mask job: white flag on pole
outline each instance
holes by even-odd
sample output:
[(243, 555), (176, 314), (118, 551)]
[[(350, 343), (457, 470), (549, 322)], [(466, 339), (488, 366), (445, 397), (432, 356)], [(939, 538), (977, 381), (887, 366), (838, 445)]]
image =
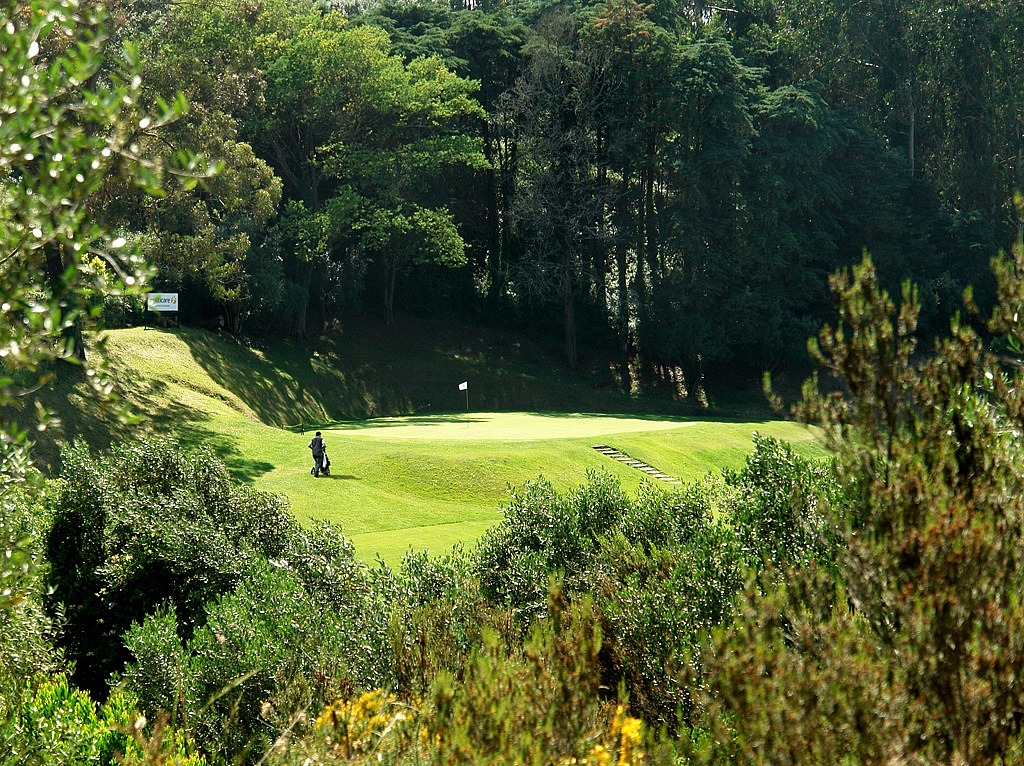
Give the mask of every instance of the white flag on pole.
[(468, 381), (463, 381), (465, 382), (460, 383), (458, 388), (460, 389), (458, 390), (468, 390)]

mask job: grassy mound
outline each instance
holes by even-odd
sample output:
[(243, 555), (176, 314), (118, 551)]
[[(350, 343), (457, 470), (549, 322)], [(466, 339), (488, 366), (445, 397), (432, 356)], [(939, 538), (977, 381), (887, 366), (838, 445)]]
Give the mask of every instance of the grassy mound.
[[(86, 393), (84, 385), (72, 377), (58, 381), (44, 393), (48, 404), (62, 419), (37, 442), (37, 460), (56, 472), (60, 442), (81, 438), (98, 448), (124, 436), (131, 429), (172, 436), (186, 445), (204, 444), (213, 448), (237, 477), (263, 490), (285, 494), (299, 519), (330, 519), (352, 538), (364, 559), (379, 555), (393, 564), (410, 548), (440, 552), (457, 543), (471, 544), (498, 516), (509, 485), (543, 476), (561, 489), (576, 486), (593, 470), (610, 471), (629, 490), (647, 478), (640, 471), (593, 451), (594, 444), (605, 443), (684, 481), (743, 461), (755, 430), (817, 449), (806, 428), (787, 422), (688, 415), (644, 413), (645, 402), (603, 388), (599, 373), (566, 375), (535, 349), (497, 339), (453, 334), (450, 329), (415, 333), (352, 327), (346, 334), (315, 346), (281, 343), (259, 347), (245, 346), (199, 330), (124, 330), (108, 333), (105, 351), (121, 393), (140, 420), (132, 426), (121, 426)], [(332, 462), (332, 477), (313, 480), (308, 442), (314, 429), (323, 430)], [(469, 380), (470, 412), (458, 383)], [(672, 403), (658, 402), (655, 406), (668, 411)]]

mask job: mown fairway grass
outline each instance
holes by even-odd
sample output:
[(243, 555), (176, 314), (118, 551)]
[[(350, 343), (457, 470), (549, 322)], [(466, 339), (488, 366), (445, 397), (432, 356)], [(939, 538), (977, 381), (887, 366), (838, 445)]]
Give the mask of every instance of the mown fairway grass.
[[(590, 470), (611, 472), (631, 492), (646, 478), (642, 473), (593, 451), (594, 444), (608, 444), (684, 481), (742, 463), (756, 431), (791, 441), (808, 454), (822, 454), (809, 431), (798, 424), (773, 420), (713, 420), (639, 413), (517, 412), (459, 412), (330, 421), (328, 411), (345, 411), (330, 389), (345, 386), (358, 393), (360, 405), (429, 396), (429, 390), (406, 395), (377, 383), (371, 363), (359, 376), (333, 351), (284, 346), (261, 351), (226, 342), (198, 330), (162, 331), (136, 329), (109, 333), (106, 353), (126, 400), (142, 418), (131, 430), (178, 438), (186, 447), (201, 444), (211, 447), (236, 476), (260, 489), (285, 495), (299, 520), (324, 519), (340, 527), (354, 541), (358, 555), (369, 561), (378, 556), (393, 566), (409, 548), (442, 553), (458, 542), (469, 547), (499, 516), (509, 485), (543, 477), (563, 491), (582, 483)], [(50, 404), (59, 409), (64, 424), (48, 434), (51, 441), (83, 437), (98, 448), (123, 434), (82, 390), (82, 385), (64, 381), (49, 392)], [(332, 463), (332, 476), (313, 479), (308, 444), (314, 427), (323, 431)], [(467, 371), (457, 365), (449, 372), (413, 370), (420, 377), (446, 378), (444, 396)], [(561, 381), (553, 396), (581, 400), (590, 392), (572, 393), (572, 381)], [(57, 467), (56, 442), (42, 441), (39, 456)], [(527, 372), (493, 371), (511, 377), (510, 387), (523, 386)]]

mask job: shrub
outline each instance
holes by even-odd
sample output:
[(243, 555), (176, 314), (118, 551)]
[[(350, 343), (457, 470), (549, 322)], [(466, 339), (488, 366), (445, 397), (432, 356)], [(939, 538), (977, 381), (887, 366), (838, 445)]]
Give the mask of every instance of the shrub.
[(644, 761), (644, 734), (641, 722), (627, 717), (622, 707), (609, 717), (607, 704), (602, 701), (599, 659), (602, 632), (587, 598), (570, 607), (563, 599), (558, 582), (551, 587), (547, 619), (534, 624), (520, 650), (508, 650), (491, 632), (473, 655), (462, 682), (442, 671), (435, 682), (424, 726), (424, 746), (433, 764), (506, 764), (547, 763), (570, 764), (595, 763), (639, 764)]
[(173, 610), (156, 613), (130, 629), (124, 640), (134, 659), (126, 668), (122, 682), (136, 694), (146, 711), (172, 710), (173, 719), (217, 760), (233, 762), (247, 754), (268, 751), (281, 731), (302, 725), (307, 709), (318, 709), (342, 689), (352, 686), (346, 662), (356, 637), (347, 633), (337, 615), (309, 595), (292, 573), (268, 563), (257, 566), (235, 591), (207, 604), (204, 625), (182, 646)]
[(292, 572), (308, 593), (330, 610), (346, 635), (346, 662), (351, 679), (364, 687), (391, 686), (394, 682), (394, 666), (388, 634), (393, 601), (386, 586), (389, 574), (385, 569), (373, 571), (356, 558), (352, 544), (336, 529), (325, 523), (315, 523), (309, 528), (294, 527), (285, 554), (276, 563)]
[[(418, 737), (416, 712), (412, 707), (399, 701), (394, 695), (375, 689), (364, 693), (353, 699), (337, 699), (323, 709), (317, 717), (309, 742), (314, 746), (305, 750), (310, 763), (337, 762), (356, 762), (361, 760), (394, 763), (407, 754), (415, 753)], [(316, 752), (320, 757), (315, 761), (309, 756)]]
[(621, 683), (635, 709), (649, 721), (674, 727), (691, 719), (704, 682), (700, 657), (703, 642), (712, 630), (730, 621), (748, 569), (757, 572), (778, 563), (834, 563), (840, 535), (826, 510), (839, 503), (839, 488), (829, 465), (800, 458), (788, 444), (755, 435), (754, 447), (742, 470), (705, 478), (670, 493), (645, 484), (631, 501), (608, 475), (590, 477), (588, 484), (562, 498), (548, 483), (536, 482), (515, 490), (503, 522), (485, 535), (477, 559), (482, 591), (494, 604), (511, 607), (521, 625), (543, 615), (542, 584), (555, 572), (564, 572), (566, 597), (592, 594), (605, 638), (601, 655), (603, 684), (612, 689)]
[(842, 510), (840, 490), (832, 468), (827, 462), (810, 460), (795, 453), (792, 446), (776, 439), (755, 434), (753, 448), (740, 472), (724, 471), (727, 483), (737, 489), (738, 496), (734, 500), (732, 518), (748, 566), (759, 570), (764, 564), (774, 568), (808, 565), (812, 562), (832, 564), (842, 543), (842, 519), (834, 514)]
[(628, 500), (611, 474), (590, 472), (586, 483), (562, 497), (544, 480), (529, 482), (512, 490), (512, 498), (504, 513), (503, 521), (486, 532), (477, 550), (477, 569), (483, 593), (494, 603), (511, 606), (524, 625), (544, 611), (547, 581), (552, 573), (563, 571), (568, 592), (587, 588), (587, 575), (600, 538), (616, 524), (628, 506)]
[(75, 681), (102, 698), (109, 675), (120, 669), (127, 658), (120, 634), (164, 603), (174, 604), (181, 638), (186, 638), (203, 622), (203, 604), (220, 594), (228, 592), (263, 558), (284, 552), (293, 523), (281, 498), (255, 491), (230, 479), (224, 465), (205, 449), (187, 455), (172, 441), (140, 440), (119, 445), (106, 455), (93, 458), (84, 446), (74, 444), (63, 452), (64, 468), (45, 542), (50, 567), (48, 582), (54, 591), (47, 604), (52, 614), (63, 609), (66, 620), (59, 642), (76, 664)]
[(38, 513), (32, 485), (24, 484), (7, 490), (0, 499), (0, 716), (21, 695), (23, 679), (38, 675), (58, 672), (62, 665), (59, 655), (52, 649), (53, 627), (42, 606), (41, 576), (41, 554), (37, 539)]
[(612, 574), (600, 584), (595, 597), (606, 641), (602, 654), (605, 664), (605, 684), (613, 687), (621, 682), (632, 706), (649, 722), (668, 725), (673, 730), (682, 721), (689, 721), (695, 699), (700, 696), (693, 685), (701, 682), (700, 664), (691, 664), (708, 632), (732, 619), (734, 598), (742, 585), (739, 546), (730, 527), (709, 520), (692, 531), (688, 544), (671, 548), (635, 547), (622, 537), (608, 539), (601, 554)]
[[(846, 545), (837, 560), (839, 583), (810, 567), (793, 567), (776, 584), (757, 582), (742, 619), (714, 643), (716, 667), (712, 677), (720, 705), (714, 720), (731, 722), (736, 762), (879, 762), (988, 764), (1020, 762), (1024, 716), (1024, 690), (1018, 682), (1024, 647), (1018, 626), (1024, 621), (1024, 460), (1018, 436), (1024, 425), (1024, 378), (1019, 366), (1008, 370), (988, 354), (976, 333), (957, 321), (928, 358), (917, 359), (914, 334), (918, 309), (915, 290), (905, 285), (899, 310), (879, 286), (869, 258), (852, 272), (832, 279), (843, 325), (824, 329), (814, 347), (817, 358), (841, 380), (843, 392), (821, 395), (812, 379), (799, 410), (802, 417), (820, 420), (836, 453), (836, 470), (852, 510)], [(997, 264), (1001, 302), (991, 326), (1019, 345), (1024, 338), (1018, 316), (1024, 310), (1023, 251), (1013, 264)]]
[(195, 754), (189, 742), (179, 732), (160, 727), (157, 737), (147, 740), (141, 733), (146, 721), (136, 714), (132, 699), (118, 690), (98, 709), (86, 693), (69, 685), (66, 675), (58, 674), (53, 679), (30, 681), (22, 703), (0, 723), (0, 764), (7, 766), (34, 764), (38, 766), (127, 766), (146, 763), (173, 764), (177, 766), (205, 766), (205, 759)]
[(395, 689), (408, 696), (419, 697), (427, 694), (434, 677), (443, 670), (460, 679), (473, 649), (480, 645), (483, 631), (490, 626), (507, 635), (513, 630), (506, 610), (493, 610), (480, 593), (478, 582), (472, 573), (473, 561), (460, 548), (451, 554), (431, 559), (425, 552), (410, 553), (403, 559), (400, 572), (386, 581), (378, 580), (378, 588), (385, 592), (391, 606), (390, 632)]
[(625, 510), (616, 528), (631, 544), (643, 549), (673, 547), (685, 544), (734, 503), (737, 490), (725, 483), (721, 476), (710, 474), (701, 480), (690, 483), (670, 493), (647, 482), (640, 485), (636, 497)]

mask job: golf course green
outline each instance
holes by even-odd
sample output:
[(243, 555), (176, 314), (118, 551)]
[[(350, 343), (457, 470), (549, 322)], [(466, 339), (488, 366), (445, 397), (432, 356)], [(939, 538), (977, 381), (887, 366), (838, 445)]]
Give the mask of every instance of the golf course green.
[[(398, 387), (396, 376), (381, 372), (387, 352), (372, 360), (354, 358), (352, 350), (281, 345), (257, 349), (195, 329), (147, 330), (137, 328), (108, 332), (104, 350), (116, 388), (139, 422), (119, 432), (79, 382), (50, 390), (50, 405), (62, 419), (38, 444), (39, 455), (59, 470), (59, 442), (82, 438), (98, 449), (127, 434), (176, 439), (184, 449), (210, 448), (237, 479), (286, 498), (298, 520), (328, 520), (352, 540), (361, 559), (397, 565), (409, 549), (441, 554), (460, 544), (471, 548), (485, 530), (500, 519), (511, 486), (542, 478), (562, 492), (586, 482), (588, 472), (609, 471), (629, 493), (645, 481), (671, 490), (673, 486), (594, 450), (595, 445), (607, 445), (684, 482), (743, 464), (756, 432), (788, 441), (806, 455), (824, 455), (812, 431), (799, 424), (771, 418), (645, 414), (633, 401), (631, 412), (574, 412), (572, 401), (591, 403), (592, 387), (538, 375), (534, 370), (479, 363), (461, 367), (440, 349), (434, 354), (393, 352), (408, 372), (405, 379), (458, 393), (458, 381), (468, 379), (481, 406), (513, 389), (523, 401), (537, 401), (547, 391), (551, 409), (436, 412), (417, 415), (331, 418), (329, 413), (384, 409), (384, 403), (423, 400), (431, 391)], [(313, 478), (308, 443), (315, 430), (322, 430), (332, 464), (330, 477)]]
[(819, 450), (807, 428), (784, 421), (738, 422), (609, 414), (493, 412), (393, 418), (338, 423), (322, 429), (331, 462), (331, 476), (315, 479), (307, 473), (312, 460), (306, 446), (311, 433), (294, 436), (295, 454), (280, 457), (276, 467), (256, 479), (256, 487), (286, 493), (298, 518), (327, 520), (342, 527), (363, 559), (378, 557), (393, 565), (410, 549), (442, 553), (457, 543), (471, 547), (487, 527), (498, 520), (509, 486), (542, 478), (563, 491), (584, 482), (589, 471), (611, 472), (625, 489), (633, 492), (643, 480), (670, 490), (675, 486), (593, 450), (597, 444), (609, 446), (684, 482), (714, 470), (742, 465), (755, 431), (796, 443), (813, 455)]

